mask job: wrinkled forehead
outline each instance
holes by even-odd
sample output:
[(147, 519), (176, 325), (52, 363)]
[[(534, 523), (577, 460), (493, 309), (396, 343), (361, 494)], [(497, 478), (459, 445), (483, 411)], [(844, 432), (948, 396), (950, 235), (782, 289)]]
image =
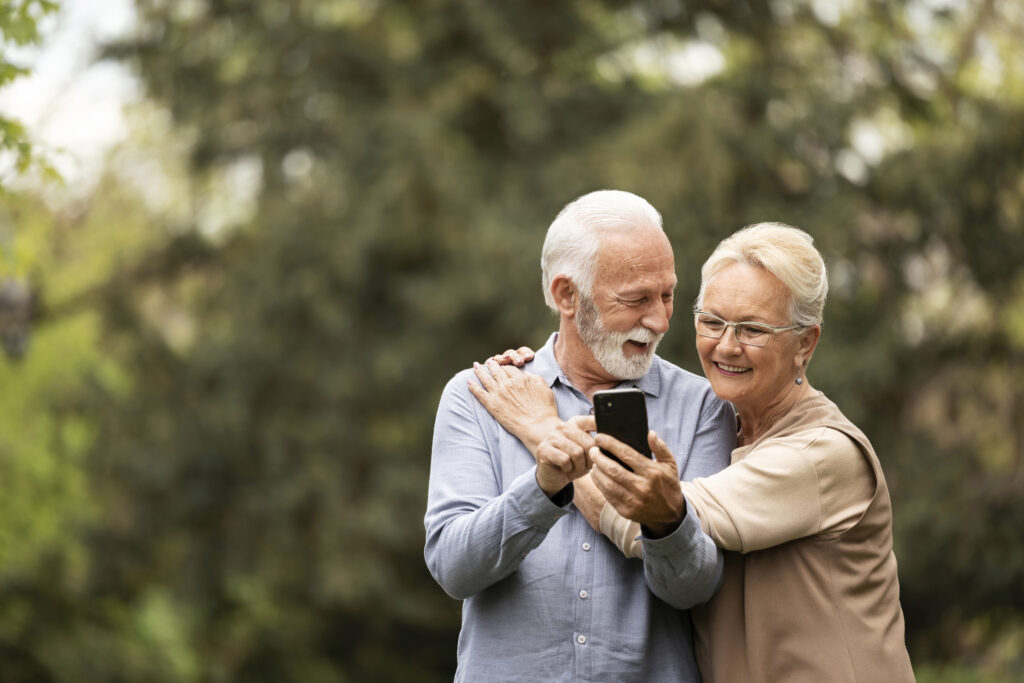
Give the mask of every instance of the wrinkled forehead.
[(662, 231), (655, 229), (638, 229), (629, 231), (611, 231), (602, 237), (597, 256), (597, 270), (595, 283), (617, 284), (622, 285), (631, 281), (657, 283), (655, 286), (674, 286), (676, 281), (673, 250), (667, 237)]

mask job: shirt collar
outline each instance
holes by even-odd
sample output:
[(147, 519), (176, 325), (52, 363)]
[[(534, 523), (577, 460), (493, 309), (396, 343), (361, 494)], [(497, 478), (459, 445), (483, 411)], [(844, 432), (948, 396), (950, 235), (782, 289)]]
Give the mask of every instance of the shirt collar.
[[(559, 382), (569, 387), (573, 386), (565, 376), (555, 357), (554, 346), (557, 339), (557, 332), (554, 332), (549, 338), (542, 348), (537, 351), (529, 369), (531, 373), (541, 376), (550, 387), (554, 387), (555, 383)], [(636, 387), (655, 398), (659, 396), (661, 388), (661, 366), (663, 362), (656, 354), (648, 372), (640, 378), (633, 380), (624, 380), (617, 387)]]

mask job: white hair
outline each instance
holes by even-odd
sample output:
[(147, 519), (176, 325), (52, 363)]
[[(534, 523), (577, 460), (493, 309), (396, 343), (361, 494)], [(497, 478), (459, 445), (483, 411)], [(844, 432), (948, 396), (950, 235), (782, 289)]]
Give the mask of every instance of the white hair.
[(697, 309), (703, 308), (705, 288), (711, 277), (731, 263), (741, 263), (765, 269), (779, 279), (788, 289), (791, 295), (789, 308), (790, 324), (810, 327), (821, 323), (828, 290), (828, 283), (825, 264), (810, 235), (802, 230), (785, 224), (768, 222), (747, 226), (722, 241), (703, 265), (701, 271), (702, 281), (696, 304)]
[(541, 260), (543, 290), (546, 304), (554, 311), (558, 310), (551, 292), (551, 283), (555, 276), (562, 274), (569, 278), (583, 296), (590, 298), (596, 273), (597, 257), (602, 233), (615, 230), (637, 230), (651, 227), (663, 232), (661, 215), (648, 201), (630, 192), (614, 190), (600, 190), (583, 195), (564, 207), (549, 227), (543, 246)]

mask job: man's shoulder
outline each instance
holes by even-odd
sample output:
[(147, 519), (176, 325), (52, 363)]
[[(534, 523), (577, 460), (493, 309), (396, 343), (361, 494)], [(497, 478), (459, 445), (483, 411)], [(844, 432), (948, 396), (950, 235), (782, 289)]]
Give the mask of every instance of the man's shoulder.
[(475, 399), (470, 392), (468, 386), (470, 382), (478, 382), (472, 368), (467, 368), (456, 372), (446, 383), (438, 400), (438, 412), (443, 412), (455, 410), (462, 411), (470, 410)]
[[(473, 409), (482, 416), (490, 416), (469, 390), (469, 384), (481, 384), (474, 368), (470, 367), (458, 371), (448, 380), (442, 392), (440, 399), (441, 406), (456, 404), (462, 404)], [(537, 361), (533, 360), (523, 365), (521, 369), (525, 372), (532, 372), (537, 373), (533, 368)], [(483, 372), (487, 372), (486, 367)]]
[[(457, 387), (464, 391), (469, 382), (474, 382), (479, 383), (476, 372), (472, 366), (458, 371), (448, 380), (444, 391)], [(540, 374), (538, 364), (538, 360), (534, 359), (523, 364), (519, 369), (526, 373)], [(486, 367), (482, 367), (484, 372), (488, 371)]]
[[(555, 334), (553, 333), (544, 345), (535, 351), (534, 358), (523, 365), (520, 369), (525, 372), (529, 372), (543, 376), (557, 372), (557, 363), (554, 358), (553, 349)], [(472, 382), (478, 383), (474, 368), (471, 366), (460, 370), (451, 377), (444, 388), (444, 393), (447, 394), (451, 392), (462, 393), (469, 395), (467, 385)], [(479, 361), (482, 366), (484, 361)]]

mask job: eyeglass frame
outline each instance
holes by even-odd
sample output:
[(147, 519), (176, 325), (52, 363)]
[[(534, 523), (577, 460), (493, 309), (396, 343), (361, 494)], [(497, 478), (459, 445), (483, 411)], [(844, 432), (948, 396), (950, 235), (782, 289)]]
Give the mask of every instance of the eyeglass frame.
[[(727, 328), (732, 328), (733, 335), (738, 344), (752, 346), (760, 348), (766, 346), (777, 333), (792, 330), (809, 327), (804, 325), (775, 326), (753, 321), (747, 321), (729, 322), (713, 314), (695, 308), (693, 310), (695, 329), (695, 333), (706, 338), (717, 339), (722, 339), (725, 335)], [(769, 338), (762, 344), (759, 344), (747, 341), (742, 341), (736, 333), (736, 326), (747, 325), (766, 329)], [(714, 336), (702, 333), (697, 328), (699, 315), (708, 316), (720, 322), (724, 325), (721, 334)]]

